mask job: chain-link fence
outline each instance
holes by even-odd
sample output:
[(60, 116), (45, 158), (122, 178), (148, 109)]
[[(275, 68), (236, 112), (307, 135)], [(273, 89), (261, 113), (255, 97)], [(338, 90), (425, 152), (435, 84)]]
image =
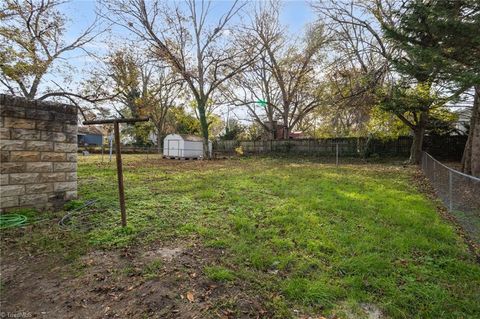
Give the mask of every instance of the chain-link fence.
[(457, 171), (446, 166), (435, 159), (429, 153), (423, 152), (421, 165), (423, 171), (432, 184), (439, 198), (443, 201), (449, 212), (453, 215), (469, 236), (474, 241), (480, 245), (480, 179)]

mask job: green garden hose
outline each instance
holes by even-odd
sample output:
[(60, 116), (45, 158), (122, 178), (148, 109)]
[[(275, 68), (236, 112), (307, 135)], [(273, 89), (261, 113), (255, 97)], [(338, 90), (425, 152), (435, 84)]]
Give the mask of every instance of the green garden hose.
[(19, 227), (25, 225), (27, 220), (27, 217), (23, 215), (17, 214), (1, 214), (0, 217), (0, 229), (4, 229), (8, 228)]

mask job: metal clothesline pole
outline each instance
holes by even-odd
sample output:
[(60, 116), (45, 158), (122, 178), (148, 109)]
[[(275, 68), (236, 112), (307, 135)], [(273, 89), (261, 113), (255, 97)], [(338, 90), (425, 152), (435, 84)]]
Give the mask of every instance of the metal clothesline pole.
[(119, 196), (119, 200), (121, 213), (121, 222), (123, 227), (127, 226), (125, 199), (124, 192), (123, 173), (121, 151), (120, 136), (119, 127), (119, 123), (132, 123), (149, 121), (149, 118), (135, 118), (131, 119), (112, 119), (102, 120), (84, 121), (83, 123), (84, 125), (107, 124), (114, 124), (114, 130), (116, 150), (116, 155), (117, 175)]

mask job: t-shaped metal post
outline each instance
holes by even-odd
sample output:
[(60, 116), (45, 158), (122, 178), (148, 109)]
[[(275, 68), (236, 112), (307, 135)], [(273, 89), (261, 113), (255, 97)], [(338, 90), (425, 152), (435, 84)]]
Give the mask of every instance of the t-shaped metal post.
[(125, 198), (124, 194), (123, 173), (122, 165), (121, 148), (120, 140), (119, 123), (132, 123), (149, 121), (149, 118), (134, 118), (130, 119), (110, 119), (102, 120), (84, 121), (82, 125), (108, 124), (114, 124), (114, 130), (116, 150), (117, 175), (118, 181), (119, 199), (121, 214), (121, 218), (122, 226), (125, 227), (127, 223), (126, 217)]

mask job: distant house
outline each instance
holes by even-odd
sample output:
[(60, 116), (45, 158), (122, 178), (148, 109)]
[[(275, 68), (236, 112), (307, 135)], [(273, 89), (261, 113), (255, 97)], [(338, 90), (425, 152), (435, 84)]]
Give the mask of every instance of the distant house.
[[(286, 130), (286, 127), (282, 124), (277, 121), (272, 121), (265, 124), (269, 127), (273, 129), (273, 139), (277, 140), (281, 140), (284, 139), (284, 135)], [(291, 139), (299, 139), (304, 138), (304, 133), (301, 131), (290, 131), (288, 134), (288, 138)], [(271, 132), (266, 131), (266, 135), (264, 138), (268, 140), (272, 138), (271, 134), (272, 134)]]
[(305, 136), (303, 132), (301, 131), (291, 131), (289, 134), (289, 138), (292, 139), (300, 139), (305, 138)]
[[(164, 148), (163, 153), (164, 157), (171, 158), (203, 158), (203, 138), (199, 136), (190, 135), (182, 134), (170, 134), (165, 137), (164, 142)], [(212, 154), (212, 144), (209, 140), (209, 153)]]
[(456, 123), (455, 124), (455, 128), (460, 135), (467, 135), (468, 131), (468, 127), (470, 126), (470, 122), (472, 114), (472, 108), (467, 106), (461, 107), (456, 106), (459, 108), (454, 111), (458, 115), (458, 119)]
[(93, 126), (80, 126), (78, 129), (78, 145), (81, 146), (85, 146), (89, 145), (90, 146), (94, 145), (95, 146), (101, 146), (103, 143), (103, 134), (101, 130)]

